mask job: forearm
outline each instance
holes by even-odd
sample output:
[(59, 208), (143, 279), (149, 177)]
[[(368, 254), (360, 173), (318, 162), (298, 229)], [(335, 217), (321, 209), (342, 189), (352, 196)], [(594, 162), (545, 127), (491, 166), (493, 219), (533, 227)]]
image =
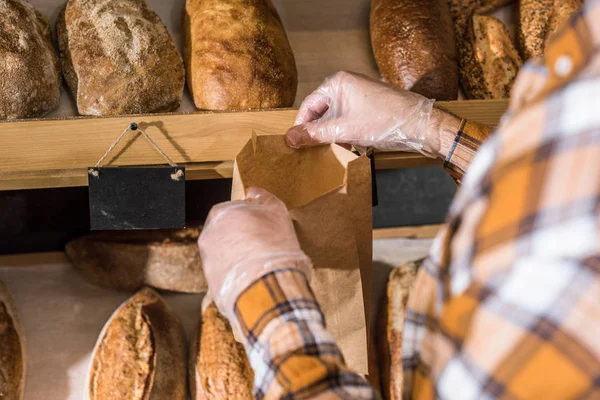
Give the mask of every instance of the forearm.
[(256, 398), (291, 398), (298, 399), (329, 398), (374, 399), (378, 396), (362, 376), (351, 371), (346, 367), (341, 354), (332, 336), (326, 331), (324, 318), (303, 273), (291, 270), (280, 270), (261, 278), (244, 291), (236, 303), (235, 314), (240, 328), (246, 339), (246, 347), (251, 364), (255, 372)]

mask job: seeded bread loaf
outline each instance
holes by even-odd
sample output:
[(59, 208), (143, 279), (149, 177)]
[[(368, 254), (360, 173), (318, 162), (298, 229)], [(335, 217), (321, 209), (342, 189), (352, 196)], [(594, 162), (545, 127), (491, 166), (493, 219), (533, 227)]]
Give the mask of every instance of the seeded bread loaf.
[(376, 62), (383, 78), (394, 86), (412, 91), (437, 100), (455, 100), (458, 95), (458, 72), (456, 46), (447, 0), (372, 0), (370, 19), (371, 40)]
[(405, 315), (410, 292), (416, 277), (417, 270), (421, 261), (404, 263), (394, 269), (389, 276), (386, 297), (382, 305), (378, 322), (379, 337), (382, 339), (379, 344), (380, 363), (383, 391), (387, 400), (402, 400), (403, 380), (402, 349), (403, 328)]
[(160, 399), (187, 400), (185, 333), (180, 319), (155, 291), (148, 288), (144, 288), (121, 305), (108, 320), (101, 333), (94, 349), (86, 383), (85, 399), (94, 400), (145, 400)]
[(58, 19), (57, 31), (64, 75), (81, 115), (94, 115), (99, 116), (167, 112), (176, 110), (180, 105), (183, 93), (185, 75), (182, 58), (160, 17), (150, 9), (144, 0), (113, 1), (109, 0), (68, 0)]
[(22, 400), (23, 398), (26, 368), (25, 359), (25, 338), (23, 333), (23, 329), (12, 298), (8, 290), (2, 281), (0, 281), (0, 399), (7, 400)]
[(36, 117), (40, 117), (59, 106), (60, 99), (60, 70), (56, 52), (51, 42), (51, 34), (47, 19), (25, 0), (0, 0), (0, 119), (16, 119)]
[(280, 18), (271, 0), (187, 0), (184, 13), (185, 54), (188, 86), (191, 91), (196, 107), (203, 110), (240, 110), (283, 107), (289, 107), (294, 103), (297, 87), (297, 72), (294, 56)]
[(197, 333), (192, 337), (190, 346), (189, 369), (189, 376), (192, 400), (218, 400), (222, 399), (237, 400), (253, 400), (253, 386), (254, 374), (251, 368), (243, 345), (236, 341), (231, 326), (225, 317), (220, 313), (208, 294), (204, 299), (202, 306), (202, 319)]
[(518, 10), (519, 18), (517, 38), (522, 57), (526, 60), (543, 54), (548, 40), (568, 19), (582, 7), (582, 0), (519, 0)]
[(202, 269), (197, 241), (202, 229), (198, 226), (191, 226), (182, 230), (146, 231), (104, 232), (93, 233), (69, 242), (66, 247), (66, 253), (76, 269), (80, 271), (89, 282), (116, 290), (132, 291), (137, 290), (146, 285), (159, 289), (180, 292), (198, 293), (207, 290), (207, 284)]

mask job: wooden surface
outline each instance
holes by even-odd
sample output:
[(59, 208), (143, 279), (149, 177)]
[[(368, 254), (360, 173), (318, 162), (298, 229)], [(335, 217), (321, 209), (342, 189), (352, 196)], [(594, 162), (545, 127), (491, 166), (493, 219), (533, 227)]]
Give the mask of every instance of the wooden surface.
[[(271, 134), (283, 134), (294, 122), (296, 109), (227, 113), (203, 113), (152, 115), (129, 117), (50, 119), (0, 123), (0, 190), (78, 186), (87, 185), (87, 168), (96, 164), (109, 146), (130, 122), (136, 121), (175, 162), (186, 165), (190, 171), (188, 179), (211, 179), (231, 176), (233, 159), (255, 131), (258, 135)], [(165, 164), (164, 160), (145, 139), (130, 131), (105, 161), (104, 165), (142, 165)], [(490, 125), (496, 125), (507, 106), (507, 101), (471, 101), (441, 102), (440, 106), (462, 117), (475, 120)], [(376, 163), (377, 169), (385, 169), (433, 165), (437, 162), (418, 155), (402, 153), (377, 154)]]
[(399, 238), (412, 239), (430, 239), (435, 237), (443, 225), (425, 225), (421, 226), (412, 226), (389, 228), (375, 229), (373, 232), (373, 240), (384, 239), (395, 239)]

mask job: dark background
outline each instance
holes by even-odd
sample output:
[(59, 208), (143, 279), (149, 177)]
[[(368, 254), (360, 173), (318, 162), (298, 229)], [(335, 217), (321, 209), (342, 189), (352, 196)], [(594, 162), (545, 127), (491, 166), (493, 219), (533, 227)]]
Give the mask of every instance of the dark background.
[[(66, 242), (74, 237), (82, 235), (89, 231), (89, 213), (87, 187), (15, 191), (0, 191), (0, 254), (11, 254), (62, 250)], [(375, 228), (434, 224), (443, 222), (446, 212), (456, 189), (454, 182), (441, 167), (424, 167), (422, 168), (377, 171), (377, 184), (379, 205), (374, 208), (373, 222)], [(230, 199), (231, 180), (190, 181), (186, 183), (186, 208), (188, 220), (204, 220), (212, 205)]]

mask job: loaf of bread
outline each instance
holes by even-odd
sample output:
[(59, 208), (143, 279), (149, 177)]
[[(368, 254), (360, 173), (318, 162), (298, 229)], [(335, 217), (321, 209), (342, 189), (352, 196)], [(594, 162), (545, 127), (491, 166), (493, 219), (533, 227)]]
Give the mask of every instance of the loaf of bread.
[(218, 400), (222, 399), (237, 400), (253, 400), (253, 386), (254, 374), (249, 363), (244, 346), (235, 340), (231, 325), (220, 312), (207, 294), (202, 304), (202, 319), (198, 331), (190, 340), (189, 375), (192, 400)]
[(513, 2), (515, 0), (448, 0), (451, 12), (455, 20), (459, 18), (467, 19), (476, 14), (479, 15), (490, 13)]
[(370, 19), (371, 42), (376, 62), (383, 78), (394, 86), (412, 91), (437, 100), (452, 100), (458, 97), (458, 70), (455, 38), (447, 0), (372, 0)]
[(0, 119), (15, 119), (35, 117), (40, 117), (59, 106), (60, 97), (60, 72), (58, 60), (55, 50), (51, 42), (51, 34), (47, 19), (32, 6), (24, 0), (0, 0)]
[(167, 112), (176, 110), (181, 103), (185, 78), (183, 60), (165, 26), (158, 15), (150, 9), (144, 0), (113, 1), (109, 0), (68, 0), (58, 19), (57, 32), (64, 75), (81, 115), (94, 115), (99, 116)]
[(294, 56), (280, 18), (271, 0), (186, 0), (184, 19), (185, 43), (185, 55), (188, 85), (191, 91), (196, 107), (203, 110), (240, 110), (285, 107), (293, 106), (297, 88), (297, 72)]
[(22, 400), (23, 398), (26, 368), (25, 359), (25, 339), (22, 326), (13, 300), (4, 283), (0, 280), (0, 399), (11, 400)]
[(80, 271), (89, 282), (105, 287), (118, 290), (133, 291), (147, 285), (159, 289), (179, 292), (198, 293), (207, 290), (207, 284), (202, 269), (197, 241), (202, 229), (198, 226), (191, 226), (183, 230), (145, 231), (101, 232), (93, 233), (69, 242), (66, 247), (66, 253), (76, 269)]
[(522, 57), (526, 60), (543, 54), (545, 49), (546, 44), (556, 31), (575, 13), (582, 7), (582, 0), (519, 0), (518, 11), (519, 17), (517, 38)]
[(388, 280), (386, 297), (382, 305), (378, 321), (378, 337), (383, 339), (379, 342), (380, 366), (384, 394), (388, 400), (401, 400), (403, 387), (402, 343), (404, 319), (410, 292), (416, 277), (416, 272), (422, 260), (400, 265), (391, 272)]
[(160, 399), (186, 400), (187, 394), (186, 356), (185, 333), (180, 319), (156, 292), (148, 288), (144, 288), (121, 305), (112, 315), (102, 330), (93, 352), (87, 378), (84, 398), (92, 400), (137, 400)]

